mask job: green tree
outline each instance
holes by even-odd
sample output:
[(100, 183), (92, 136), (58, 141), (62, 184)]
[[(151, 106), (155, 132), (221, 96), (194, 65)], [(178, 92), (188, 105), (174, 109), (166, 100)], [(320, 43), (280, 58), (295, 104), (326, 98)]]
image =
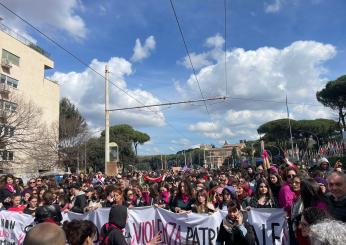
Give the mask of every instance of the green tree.
[(150, 140), (150, 136), (148, 134), (135, 130), (134, 131), (132, 137), (132, 139), (135, 151), (135, 155), (137, 156), (137, 148), (139, 144), (142, 145), (146, 142)]
[(86, 141), (87, 136), (88, 132), (87, 123), (74, 104), (70, 102), (67, 98), (62, 98), (60, 102), (59, 127), (59, 160), (64, 163), (65, 167), (74, 167), (78, 161), (79, 151), (80, 146)]
[(345, 120), (346, 112), (345, 113), (346, 105), (346, 75), (343, 75), (335, 80), (329, 81), (326, 85), (326, 87), (316, 93), (317, 100), (325, 106), (338, 111), (339, 118), (339, 122), (344, 130), (346, 130), (346, 124)]
[[(136, 130), (131, 126), (126, 124), (122, 124), (118, 125), (110, 126), (110, 141), (118, 143), (119, 149), (119, 156), (120, 160), (123, 164), (124, 167), (129, 164), (133, 164), (136, 160), (136, 154), (134, 150), (138, 150), (137, 149), (138, 144), (143, 144), (150, 139), (149, 135)], [(104, 139), (105, 134), (103, 130), (101, 137)]]
[[(332, 120), (326, 119), (316, 119), (314, 120), (291, 120), (292, 135), (299, 147), (305, 146), (307, 145), (305, 141), (308, 138), (312, 136), (314, 140), (318, 141), (321, 144), (338, 135), (339, 128), (338, 123)], [(281, 148), (281, 149), (290, 148), (289, 141), (290, 137), (290, 133), (289, 128), (288, 119), (280, 119), (278, 120), (270, 121), (265, 123), (260, 126), (257, 130), (259, 134), (263, 134), (262, 139), (267, 143), (273, 142), (273, 143)]]

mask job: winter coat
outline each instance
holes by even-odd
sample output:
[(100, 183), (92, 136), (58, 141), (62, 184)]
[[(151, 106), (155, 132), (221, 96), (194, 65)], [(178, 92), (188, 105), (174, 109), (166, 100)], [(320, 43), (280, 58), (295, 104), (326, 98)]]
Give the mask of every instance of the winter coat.
[(219, 233), (218, 233), (216, 241), (216, 245), (222, 244), (229, 245), (250, 245), (259, 244), (258, 241), (257, 236), (256, 238), (254, 227), (245, 220), (247, 216), (245, 212), (243, 214), (244, 223), (241, 225), (237, 225), (226, 216), (222, 221), (220, 227)]
[(125, 228), (127, 219), (127, 207), (121, 205), (117, 205), (112, 207), (109, 214), (109, 219), (108, 223), (104, 224), (101, 229), (101, 233), (100, 235), (101, 239), (101, 244), (110, 245), (127, 245), (127, 243), (123, 234), (122, 235), (122, 230)]

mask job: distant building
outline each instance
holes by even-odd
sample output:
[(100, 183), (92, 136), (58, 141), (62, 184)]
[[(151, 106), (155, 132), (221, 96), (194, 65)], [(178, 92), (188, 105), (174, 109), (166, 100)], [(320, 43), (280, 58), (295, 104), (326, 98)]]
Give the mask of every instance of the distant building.
[[(32, 157), (36, 154), (29, 153), (29, 147), (20, 147), (21, 143), (28, 142), (39, 135), (26, 135), (25, 128), (20, 128), (11, 125), (16, 125), (13, 121), (11, 122), (10, 117), (15, 115), (18, 117), (19, 113), (23, 113), (27, 108), (21, 108), (17, 101), (33, 105), (41, 111), (39, 119), (40, 124), (37, 127), (44, 125), (53, 132), (50, 136), (51, 143), (58, 140), (59, 102), (59, 86), (57, 82), (51, 81), (45, 78), (45, 71), (54, 68), (54, 62), (44, 50), (35, 44), (29, 41), (1, 23), (0, 24), (0, 41), (1, 63), (0, 73), (1, 77), (0, 86), (0, 171), (7, 173), (33, 173), (46, 166), (49, 157), (45, 158), (41, 153), (40, 159)], [(10, 144), (11, 137), (22, 135), (24, 140)], [(30, 123), (30, 112), (27, 116), (28, 123)]]
[[(235, 149), (238, 157), (242, 155), (240, 150), (246, 147), (244, 141), (240, 141), (240, 143), (234, 144), (229, 144), (226, 140), (224, 144), (221, 148), (214, 148), (213, 149), (211, 145), (201, 145), (201, 149), (205, 149), (205, 163), (208, 167), (215, 168), (220, 168), (223, 164), (224, 166), (225, 160), (233, 161), (232, 160), (232, 155), (233, 149)], [(230, 166), (233, 162), (229, 162)], [(226, 165), (228, 164), (227, 162)]]

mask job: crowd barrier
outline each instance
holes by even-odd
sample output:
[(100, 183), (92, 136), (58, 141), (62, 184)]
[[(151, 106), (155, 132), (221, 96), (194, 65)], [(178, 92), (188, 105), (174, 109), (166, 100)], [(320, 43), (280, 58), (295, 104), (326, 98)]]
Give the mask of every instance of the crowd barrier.
[[(129, 209), (128, 214), (129, 217), (125, 231), (125, 236), (129, 244), (134, 245), (138, 245), (145, 244), (150, 241), (157, 232), (161, 231), (163, 244), (174, 245), (195, 244), (202, 245), (210, 245), (216, 243), (216, 239), (221, 222), (227, 213), (219, 211), (209, 215), (192, 213), (177, 214), (163, 209), (151, 207), (141, 207), (137, 208)], [(249, 222), (254, 226), (257, 237), (261, 245), (278, 244), (288, 244), (288, 229), (284, 211), (281, 209), (251, 209), (248, 213)], [(33, 223), (34, 219), (32, 216), (14, 212), (0, 211), (0, 244), (22, 244), (25, 236), (25, 227)], [(63, 214), (63, 221), (76, 219), (79, 220), (90, 220), (100, 229), (108, 220), (109, 208), (100, 208), (94, 211), (84, 214), (69, 212)]]

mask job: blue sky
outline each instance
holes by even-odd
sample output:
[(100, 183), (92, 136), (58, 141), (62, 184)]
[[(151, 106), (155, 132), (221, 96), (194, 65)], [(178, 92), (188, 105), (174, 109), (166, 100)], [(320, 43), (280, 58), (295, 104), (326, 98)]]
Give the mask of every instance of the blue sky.
[[(151, 141), (138, 149), (140, 154), (174, 153), (179, 150), (205, 143), (220, 145), (226, 140), (235, 143), (242, 139), (254, 139), (258, 137), (256, 130), (262, 123), (287, 116), (285, 104), (266, 102), (260, 100), (284, 101), (287, 93), (290, 104), (291, 115), (294, 119), (337, 118), (336, 114), (317, 103), (315, 93), (323, 87), (328, 80), (332, 80), (346, 73), (346, 48), (345, 16), (346, 0), (227, 0), (227, 34), (225, 38), (224, 0), (172, 0), (178, 16), (204, 98), (229, 95), (227, 101), (207, 102), (208, 114), (203, 103), (196, 103), (191, 105), (156, 108), (155, 112), (144, 110), (117, 112), (111, 114), (111, 124), (128, 123), (151, 136)], [(144, 104), (160, 103), (201, 98), (197, 83), (187, 58), (183, 42), (169, 0), (124, 1), (118, 0), (66, 0), (62, 1), (46, 0), (21, 1), (17, 0), (0, 0), (4, 4), (58, 42), (100, 73), (104, 73), (105, 63), (110, 66), (112, 81)], [(76, 105), (87, 120), (92, 131), (97, 133), (104, 126), (103, 97), (104, 82), (101, 78), (0, 6), (0, 14), (4, 23), (34, 41), (50, 53), (55, 63), (55, 68), (46, 75), (60, 83), (62, 96), (66, 96)], [(111, 108), (138, 106), (137, 102), (111, 85)], [(225, 79), (225, 39), (226, 43), (226, 57), (227, 79)]]

